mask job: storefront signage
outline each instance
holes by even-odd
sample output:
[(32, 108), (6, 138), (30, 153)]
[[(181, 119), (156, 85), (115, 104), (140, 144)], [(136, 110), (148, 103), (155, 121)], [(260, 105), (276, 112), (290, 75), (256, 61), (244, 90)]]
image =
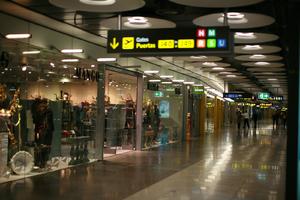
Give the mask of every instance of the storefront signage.
[(195, 95), (199, 95), (204, 94), (204, 86), (193, 86), (192, 91), (193, 94)]
[(238, 99), (251, 99), (252, 97), (252, 95), (251, 94), (243, 93), (223, 93), (223, 98)]
[(175, 90), (175, 88), (171, 87), (167, 87), (165, 90), (168, 92), (174, 92)]
[(232, 40), (230, 34), (229, 27), (197, 27), (199, 28), (187, 29), (168, 29), (134, 30), (109, 30), (108, 33), (107, 47), (108, 53), (119, 53), (126, 56), (135, 55), (143, 55), (147, 56), (152, 55), (183, 55), (216, 54), (223, 54), (232, 53)]
[(272, 101), (283, 101), (283, 96), (272, 96), (274, 97), (270, 97), (269, 100)]
[(154, 83), (148, 82), (147, 84), (147, 88), (148, 90), (157, 91), (159, 90), (159, 84), (158, 83)]
[(155, 93), (154, 91), (154, 97), (163, 97), (164, 95), (164, 93), (160, 91), (156, 91)]
[(265, 92), (260, 92), (262, 93), (258, 93), (258, 99), (261, 100), (268, 100), (270, 98), (270, 94)]
[(97, 81), (98, 83), (99, 77), (99, 73), (97, 71), (93, 70), (86, 69), (80, 68), (76, 68), (75, 75), (72, 77), (85, 80), (90, 81)]

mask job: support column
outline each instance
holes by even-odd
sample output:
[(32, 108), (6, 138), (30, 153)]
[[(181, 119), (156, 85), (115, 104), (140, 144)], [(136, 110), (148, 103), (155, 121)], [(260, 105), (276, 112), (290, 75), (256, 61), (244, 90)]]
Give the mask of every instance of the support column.
[(103, 160), (104, 137), (105, 131), (105, 65), (103, 64), (99, 64), (98, 67), (99, 78), (97, 84), (97, 108), (96, 125), (95, 144), (96, 159), (101, 160)]
[(199, 111), (199, 122), (200, 130), (199, 134), (202, 135), (200, 134), (205, 134), (205, 128), (206, 112), (207, 112), (206, 107), (206, 100), (207, 98), (205, 94), (204, 93), (201, 97), (199, 104), (200, 104), (199, 107), (200, 108)]
[(142, 112), (143, 107), (143, 103), (144, 81), (142, 76), (138, 76), (137, 81), (137, 87), (136, 112), (136, 150), (141, 151), (142, 149), (142, 140), (143, 134), (142, 136), (143, 130), (142, 124), (143, 122), (143, 110)]
[(183, 85), (182, 87), (183, 103), (183, 114), (182, 125), (183, 123), (182, 132), (182, 140), (183, 142), (186, 138), (187, 119), (185, 118), (187, 118), (188, 108), (188, 89), (186, 85)]

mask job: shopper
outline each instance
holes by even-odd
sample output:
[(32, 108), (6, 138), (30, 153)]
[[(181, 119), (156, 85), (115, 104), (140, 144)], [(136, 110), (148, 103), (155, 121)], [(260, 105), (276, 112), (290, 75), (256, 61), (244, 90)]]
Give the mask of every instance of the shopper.
[(279, 125), (278, 120), (279, 122), (280, 113), (279, 109), (278, 109), (274, 110), (274, 111), (272, 115), (273, 125), (273, 130), (276, 126), (276, 130), (277, 129)]

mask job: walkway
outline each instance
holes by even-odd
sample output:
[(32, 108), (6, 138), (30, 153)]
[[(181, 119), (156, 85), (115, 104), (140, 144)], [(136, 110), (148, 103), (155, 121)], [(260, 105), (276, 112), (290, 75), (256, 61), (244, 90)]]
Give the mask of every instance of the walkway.
[(137, 200), (202, 200), (236, 200), (240, 199), (255, 200), (284, 200), (285, 174), (286, 135), (284, 130), (272, 131), (272, 127), (266, 126), (256, 132), (243, 130), (238, 134), (236, 130), (224, 129), (221, 133), (204, 136), (199, 140), (194, 140), (189, 143), (168, 145), (145, 152), (134, 152), (110, 158), (106, 161), (56, 172), (42, 176), (33, 177), (20, 181), (0, 185), (0, 199), (45, 200), (49, 199), (60, 200), (93, 200), (112, 200), (116, 199)]

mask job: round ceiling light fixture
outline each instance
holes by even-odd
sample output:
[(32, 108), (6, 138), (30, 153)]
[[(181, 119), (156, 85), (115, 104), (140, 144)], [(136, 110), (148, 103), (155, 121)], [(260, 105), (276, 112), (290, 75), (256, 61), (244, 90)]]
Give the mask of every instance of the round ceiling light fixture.
[(246, 50), (260, 50), (263, 48), (259, 45), (246, 45), (241, 49)]
[(247, 39), (251, 40), (252, 39), (256, 39), (256, 37), (254, 33), (252, 32), (245, 33), (241, 32), (236, 32), (234, 36), (236, 40), (237, 39)]
[(255, 54), (251, 56), (250, 55), (250, 59), (264, 59), (267, 57), (265, 55), (259, 54)]
[(127, 27), (134, 28), (147, 28), (151, 26), (151, 24), (149, 23), (147, 18), (139, 16), (135, 16), (133, 17), (128, 17), (127, 20), (129, 21), (125, 22), (124, 21), (124, 25)]
[[(228, 23), (231, 24), (243, 24), (248, 22), (248, 20), (246, 19), (244, 14), (237, 12), (228, 12), (227, 15)], [(222, 16), (218, 18), (218, 22), (223, 23), (224, 23), (224, 21), (225, 15), (223, 14), (220, 15)]]
[(214, 62), (204, 62), (203, 65), (213, 67), (217, 66), (219, 65)]
[(237, 7), (246, 6), (254, 4), (256, 4), (263, 1), (264, 0), (168, 0), (170, 1), (178, 4), (195, 7), (214, 8), (226, 8)]
[(216, 67), (212, 68), (212, 70), (224, 70), (226, 68), (220, 67)]
[(268, 62), (255, 62), (255, 65), (263, 66), (270, 65), (270, 63)]
[(49, 3), (55, 6), (69, 10), (82, 11), (88, 12), (107, 13), (123, 12), (128, 11), (139, 9), (145, 5), (145, 1), (143, 0), (71, 0), (49, 0)]
[(115, 0), (79, 0), (81, 3), (89, 5), (101, 5), (99, 6), (104, 5), (111, 5), (115, 3), (117, 1)]

